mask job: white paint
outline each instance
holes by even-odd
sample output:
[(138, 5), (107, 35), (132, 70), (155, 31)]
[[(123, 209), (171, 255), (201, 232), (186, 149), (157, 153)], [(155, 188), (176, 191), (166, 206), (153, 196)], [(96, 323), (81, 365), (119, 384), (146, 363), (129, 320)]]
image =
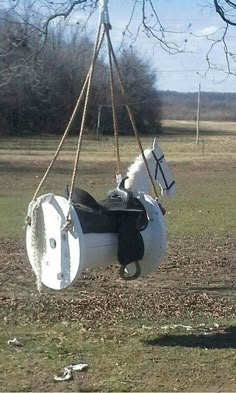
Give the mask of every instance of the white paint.
[[(118, 235), (110, 233), (97, 233), (83, 234), (79, 220), (74, 208), (69, 206), (68, 202), (65, 198), (51, 194), (51, 198), (40, 197), (42, 202), (36, 200), (41, 204), (44, 221), (44, 232), (46, 247), (40, 262), (41, 278), (42, 284), (52, 289), (60, 290), (66, 288), (75, 282), (83, 270), (117, 263)], [(166, 249), (166, 228), (163, 215), (160, 209), (158, 202), (149, 196), (139, 191), (136, 196), (143, 204), (146, 210), (148, 218), (148, 224), (145, 230), (141, 232), (143, 238), (145, 250), (144, 258), (140, 261), (141, 273), (141, 277), (154, 271), (163, 259)], [(34, 257), (36, 244), (32, 242), (32, 226), (28, 225), (27, 230), (26, 243), (29, 260), (36, 275), (37, 275)], [(66, 220), (69, 208), (72, 222), (72, 229), (65, 231), (62, 230)], [(131, 264), (126, 267), (128, 274), (132, 274), (134, 269), (134, 264)]]
[[(65, 198), (51, 194), (46, 194), (29, 203), (28, 216), (32, 224), (27, 226), (26, 243), (29, 260), (36, 275), (39, 289), (41, 284), (53, 289), (60, 290), (68, 287), (74, 283), (84, 269), (88, 269), (117, 264), (118, 240), (118, 233), (94, 233), (84, 234), (76, 211)], [(150, 190), (150, 183), (142, 156), (139, 156), (130, 167), (127, 174), (129, 177), (124, 185), (131, 190), (134, 196), (140, 200), (146, 210), (148, 221), (148, 225), (141, 233), (144, 243), (144, 257), (140, 262), (141, 276), (145, 276), (155, 270), (163, 260), (166, 250), (166, 227), (163, 215), (157, 200), (148, 195)], [(154, 139), (153, 148), (145, 150), (145, 155), (152, 175), (160, 186), (162, 195), (173, 196), (176, 192), (175, 182), (168, 192), (166, 188), (175, 181), (165, 161), (161, 148)], [(126, 274), (133, 276), (136, 271), (135, 263), (131, 263), (125, 267)], [(65, 226), (69, 214), (72, 225), (66, 231)]]
[[(159, 186), (161, 191), (161, 195), (166, 196), (175, 196), (176, 192), (176, 183), (169, 189), (171, 190), (166, 190), (166, 182), (169, 187), (174, 181), (174, 177), (172, 175), (164, 157), (163, 152), (155, 137), (152, 149), (146, 149), (144, 152), (148, 165), (150, 171), (153, 178)], [(147, 194), (150, 194), (151, 184), (150, 180), (147, 174), (147, 170), (141, 154), (140, 154), (129, 168), (127, 174), (128, 178), (125, 182), (125, 187), (130, 190), (134, 192), (142, 191)], [(154, 156), (159, 160), (162, 156), (163, 157), (159, 162), (159, 167), (157, 170), (157, 163)], [(156, 173), (156, 179), (154, 178)]]
[[(37, 262), (35, 260), (35, 250), (39, 257), (40, 269), (40, 279), (42, 284), (52, 289), (58, 290), (63, 289), (71, 285), (75, 280), (82, 270), (83, 256), (84, 250), (83, 235), (79, 220), (75, 210), (68, 202), (65, 198), (51, 194), (51, 198), (49, 199), (42, 195), (36, 202), (41, 204), (44, 222), (44, 227), (38, 228), (38, 236), (44, 231), (45, 242), (46, 246), (44, 252), (37, 250), (38, 244), (34, 242), (34, 228), (32, 224), (27, 226), (26, 243), (29, 260), (37, 278), (38, 273)], [(72, 230), (68, 231), (63, 231), (62, 229), (65, 223), (69, 210), (73, 224)], [(28, 215), (32, 217), (32, 212), (28, 211)]]

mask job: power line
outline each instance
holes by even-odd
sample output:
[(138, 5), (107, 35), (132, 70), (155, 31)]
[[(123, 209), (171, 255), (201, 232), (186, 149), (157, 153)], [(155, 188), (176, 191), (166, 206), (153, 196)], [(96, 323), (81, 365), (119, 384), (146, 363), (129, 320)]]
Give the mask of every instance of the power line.
[(177, 72), (178, 73), (195, 72), (193, 73), (202, 72), (206, 72), (206, 70), (159, 70), (157, 71), (153, 71), (158, 73), (160, 72), (175, 73)]

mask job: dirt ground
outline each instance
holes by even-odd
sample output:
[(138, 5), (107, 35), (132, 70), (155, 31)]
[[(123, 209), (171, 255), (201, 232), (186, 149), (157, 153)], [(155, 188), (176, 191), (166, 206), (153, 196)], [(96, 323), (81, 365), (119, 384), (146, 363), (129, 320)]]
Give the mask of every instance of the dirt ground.
[(85, 271), (74, 287), (59, 294), (45, 289), (40, 297), (37, 293), (34, 276), (29, 265), (24, 247), (9, 239), (1, 242), (1, 270), (0, 293), (1, 314), (6, 322), (11, 321), (38, 321), (45, 318), (49, 321), (67, 321), (75, 318), (85, 322), (92, 327), (108, 321), (143, 317), (148, 319), (167, 318), (186, 319), (190, 316), (196, 319), (203, 317), (220, 318), (230, 318), (236, 314), (236, 262), (235, 245), (231, 238), (227, 236), (224, 241), (218, 237), (213, 238), (203, 236), (196, 240), (196, 237), (190, 237), (183, 240), (178, 239), (172, 240), (169, 244), (166, 260), (151, 276), (132, 282), (127, 283), (120, 279), (117, 265), (92, 271)]

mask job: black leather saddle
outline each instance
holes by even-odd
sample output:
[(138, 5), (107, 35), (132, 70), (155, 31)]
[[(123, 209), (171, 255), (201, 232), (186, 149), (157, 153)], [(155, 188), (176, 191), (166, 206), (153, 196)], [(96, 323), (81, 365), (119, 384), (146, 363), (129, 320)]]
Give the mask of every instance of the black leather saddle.
[[(133, 196), (132, 192), (123, 188), (124, 178), (120, 185), (115, 189), (109, 192), (106, 199), (98, 201), (90, 194), (86, 191), (79, 188), (75, 187), (72, 193), (72, 203), (78, 215), (84, 233), (95, 233), (118, 232), (119, 223), (121, 216), (127, 216), (132, 217), (137, 223), (138, 230), (142, 230), (147, 224), (147, 217), (146, 212), (141, 202)], [(67, 200), (69, 196), (69, 188), (67, 185), (64, 195)]]
[[(118, 233), (119, 244), (118, 245), (118, 260), (123, 265), (142, 259), (144, 254), (144, 243), (140, 232), (145, 229), (148, 223), (147, 215), (144, 207), (140, 201), (133, 196), (132, 192), (124, 188), (124, 183), (125, 179), (123, 179), (117, 188), (109, 192), (107, 198), (101, 201), (97, 201), (87, 192), (81, 189), (75, 187), (72, 194), (72, 202), (79, 218), (83, 233)], [(68, 200), (69, 194), (69, 189), (67, 185), (64, 195)]]

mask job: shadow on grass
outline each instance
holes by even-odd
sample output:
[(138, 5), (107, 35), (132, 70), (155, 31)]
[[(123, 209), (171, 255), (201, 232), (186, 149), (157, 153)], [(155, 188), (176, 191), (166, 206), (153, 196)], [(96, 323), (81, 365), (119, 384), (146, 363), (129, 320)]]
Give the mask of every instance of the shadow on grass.
[(230, 349), (228, 348), (236, 349), (236, 326), (226, 328), (223, 332), (203, 334), (197, 334), (185, 335), (187, 334), (179, 335), (171, 335), (167, 334), (153, 339), (148, 339), (144, 341), (144, 345), (156, 346), (160, 346), (175, 347), (179, 346), (191, 348), (198, 347), (198, 348), (217, 349)]

